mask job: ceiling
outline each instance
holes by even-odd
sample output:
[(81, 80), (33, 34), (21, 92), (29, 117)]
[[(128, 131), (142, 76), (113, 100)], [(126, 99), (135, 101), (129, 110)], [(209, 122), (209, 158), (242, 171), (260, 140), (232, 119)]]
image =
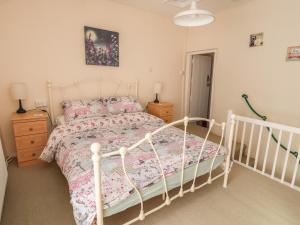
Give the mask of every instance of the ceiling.
[[(189, 5), (190, 0), (168, 0), (171, 3), (167, 4), (163, 2), (167, 0), (111, 0), (109, 1), (112, 1), (117, 2), (123, 4), (129, 5), (137, 8), (149, 11), (160, 14), (160, 15), (169, 16), (173, 16), (184, 8), (188, 8), (190, 6), (186, 6), (184, 5)], [(214, 13), (243, 4), (252, 0), (199, 0), (198, 3), (199, 8), (204, 9), (210, 10)], [(171, 4), (175, 2), (175, 5)]]

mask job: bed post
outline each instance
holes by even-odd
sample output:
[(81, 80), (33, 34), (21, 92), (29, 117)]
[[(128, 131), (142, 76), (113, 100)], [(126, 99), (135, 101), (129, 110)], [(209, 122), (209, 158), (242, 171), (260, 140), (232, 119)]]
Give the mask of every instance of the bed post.
[(50, 118), (52, 123), (53, 125), (55, 121), (54, 120), (53, 102), (52, 89), (52, 85), (51, 81), (48, 81), (47, 84), (48, 89), (49, 105), (49, 109), (51, 118)]
[(139, 98), (139, 91), (138, 93), (139, 89), (139, 84), (137, 79), (135, 82), (135, 93), (137, 101)]
[(95, 143), (91, 145), (91, 150), (93, 154), (92, 157), (94, 171), (95, 191), (96, 214), (97, 218), (97, 225), (102, 225), (104, 224), (103, 219), (103, 213), (102, 194), (101, 174), (101, 147), (99, 143)]
[(234, 125), (235, 122), (234, 119), (235, 116), (232, 111), (229, 111), (228, 113), (226, 127), (225, 146), (225, 147), (227, 150), (227, 154), (225, 163), (225, 167), (224, 172), (225, 172), (224, 176), (224, 180), (223, 187), (227, 189), (228, 177), (230, 170), (230, 166), (231, 162), (230, 162), (232, 146), (233, 133)]

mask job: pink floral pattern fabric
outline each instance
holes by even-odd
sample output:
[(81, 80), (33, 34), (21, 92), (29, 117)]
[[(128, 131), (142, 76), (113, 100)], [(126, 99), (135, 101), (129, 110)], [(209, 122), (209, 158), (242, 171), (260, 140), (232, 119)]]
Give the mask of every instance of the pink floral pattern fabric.
[(67, 100), (62, 102), (62, 106), (64, 110), (64, 115), (66, 123), (76, 119), (82, 119), (94, 117), (103, 116), (107, 115), (109, 113), (107, 107), (106, 102), (101, 98), (97, 99), (89, 100)]
[[(131, 113), (114, 115), (104, 118), (92, 118), (88, 120), (66, 124), (58, 127), (53, 131), (45, 148), (40, 158), (50, 163), (55, 158), (57, 162), (68, 182), (75, 219), (77, 225), (91, 225), (95, 219), (96, 211), (94, 191), (94, 178), (90, 147), (92, 143), (97, 142), (101, 144), (102, 153), (107, 153), (117, 150), (121, 147), (129, 147), (144, 137), (147, 133), (152, 132), (164, 125), (164, 121), (145, 113), (140, 112), (136, 113)], [(161, 179), (158, 161), (150, 145), (146, 143), (127, 153), (125, 160), (126, 169), (130, 178), (139, 189), (143, 190), (157, 182)], [(102, 159), (101, 164), (102, 184), (104, 208), (112, 207), (129, 197), (134, 191), (124, 176), (122, 169), (122, 162), (120, 156), (115, 156)], [(172, 175), (180, 170), (181, 166), (183, 137), (183, 130), (174, 127), (170, 127), (153, 136), (153, 143), (158, 153), (161, 160), (164, 172), (168, 176)], [(188, 133), (186, 140), (186, 154), (185, 167), (188, 167), (196, 163), (203, 143), (203, 139)], [(208, 141), (205, 146), (201, 161), (214, 156), (217, 150), (218, 145)], [(224, 155), (225, 151), (222, 147), (219, 154)]]
[(139, 112), (143, 111), (143, 109), (139, 102), (138, 103), (135, 99), (128, 97), (110, 97), (108, 98), (107, 99), (107, 103), (108, 111), (113, 114), (126, 113)]

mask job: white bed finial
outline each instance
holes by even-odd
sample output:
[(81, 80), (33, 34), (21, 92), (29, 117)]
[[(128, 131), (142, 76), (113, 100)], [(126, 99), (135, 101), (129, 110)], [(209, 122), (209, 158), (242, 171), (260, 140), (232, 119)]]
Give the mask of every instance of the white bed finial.
[(127, 150), (125, 147), (121, 147), (119, 151), (122, 158), (124, 159), (126, 154)]
[(152, 138), (152, 134), (151, 133), (147, 133), (145, 136), (146, 139), (150, 141), (151, 141)]
[(187, 126), (189, 121), (189, 117), (185, 116), (184, 119), (184, 126)]

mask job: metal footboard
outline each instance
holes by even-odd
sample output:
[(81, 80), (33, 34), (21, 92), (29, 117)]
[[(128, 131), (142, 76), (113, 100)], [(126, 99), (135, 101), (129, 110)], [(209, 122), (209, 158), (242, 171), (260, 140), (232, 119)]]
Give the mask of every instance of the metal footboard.
[[(220, 124), (212, 120), (201, 118), (190, 118), (186, 117), (183, 119), (173, 122), (162, 127), (151, 133), (147, 133), (144, 138), (139, 141), (128, 148), (123, 147), (116, 151), (101, 155), (101, 145), (95, 142), (91, 147), (93, 154), (92, 158), (94, 167), (95, 187), (95, 193), (97, 213), (97, 225), (103, 225), (103, 205), (102, 200), (101, 177), (101, 159), (119, 155), (122, 160), (122, 166), (124, 174), (126, 177), (128, 182), (138, 195), (140, 202), (140, 211), (137, 217), (125, 223), (124, 225), (128, 225), (140, 220), (144, 220), (145, 217), (159, 210), (164, 207), (169, 205), (176, 199), (182, 197), (188, 192), (192, 192), (208, 184), (210, 184), (215, 180), (223, 176), (224, 176), (224, 180), (223, 185), (226, 189), (228, 180), (228, 175), (230, 170), (231, 158), (231, 149), (233, 141), (234, 115), (230, 112), (228, 115), (227, 127), (225, 123)], [(159, 163), (159, 168), (164, 192), (163, 195), (163, 203), (149, 211), (145, 212), (144, 209), (144, 204), (143, 197), (140, 190), (135, 185), (128, 175), (125, 164), (126, 154), (142, 144), (147, 142), (151, 147)], [(181, 165), (180, 188), (179, 192), (174, 196), (170, 197), (169, 195), (168, 186), (161, 161), (152, 140), (152, 136), (170, 127), (184, 123), (184, 129)], [(185, 190), (183, 187), (184, 183), (184, 179), (186, 148), (187, 125), (193, 121), (205, 121), (209, 122), (209, 128), (199, 153), (197, 163), (195, 167), (194, 175), (191, 187)], [(196, 180), (200, 161), (204, 151), (207, 140), (211, 131), (214, 126), (222, 128), (221, 138), (211, 164), (208, 178), (206, 182), (200, 185), (196, 186), (195, 182)], [(225, 139), (226, 153), (224, 171), (212, 178), (212, 172), (216, 158)]]

